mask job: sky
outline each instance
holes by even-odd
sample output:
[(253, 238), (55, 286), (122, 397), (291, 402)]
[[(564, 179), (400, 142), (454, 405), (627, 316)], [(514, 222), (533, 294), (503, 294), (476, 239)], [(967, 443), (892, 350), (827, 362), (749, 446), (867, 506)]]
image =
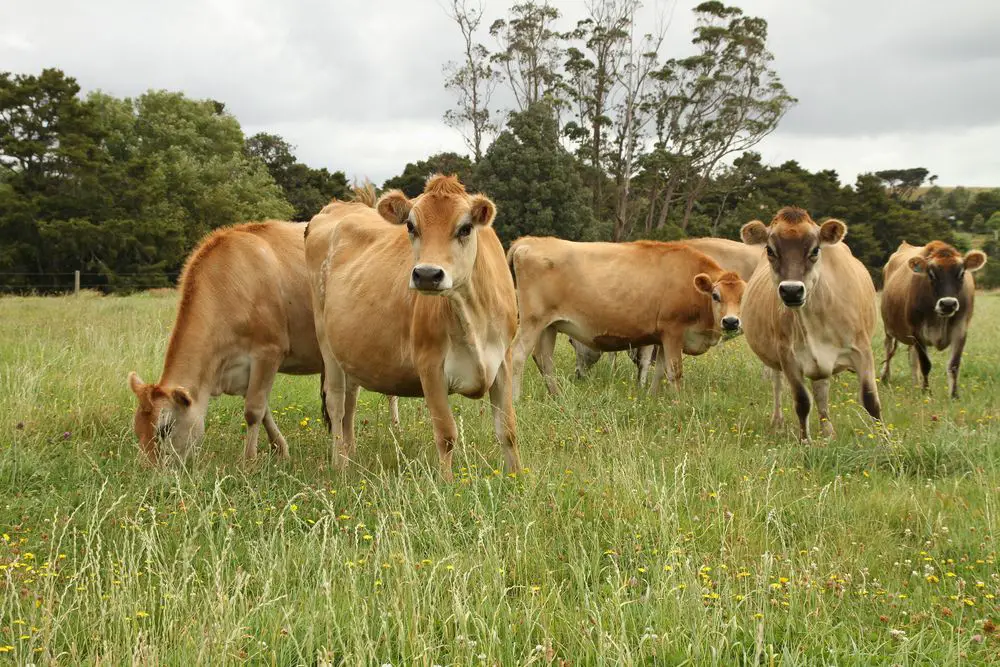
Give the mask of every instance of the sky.
[[(142, 0), (38, 0), (34, 2), (0, 1), (0, 71), (37, 74), (43, 67), (58, 67), (76, 79), (85, 91), (99, 89), (117, 96), (136, 96), (150, 88), (182, 91), (191, 97), (223, 100), (249, 135), (258, 131), (277, 133), (294, 145), (300, 161), (380, 182), (402, 171), (405, 164), (444, 150), (466, 152), (461, 136), (441, 120), (455, 99), (443, 86), (442, 64), (460, 55), (461, 37), (439, 0), (175, 0), (165, 3)], [(777, 164), (793, 158), (810, 170), (833, 168), (848, 184), (864, 171), (922, 166), (937, 176), (940, 185), (1000, 186), (1000, 2), (990, 0), (730, 0), (749, 14), (767, 19), (774, 68), (797, 103), (758, 148), (766, 162)], [(691, 0), (645, 0), (638, 29), (645, 32), (664, 22), (668, 27), (662, 53), (667, 57), (686, 53), (694, 24)], [(561, 26), (567, 29), (586, 14), (583, 0), (549, 0), (562, 12)], [(514, 0), (484, 0), (486, 22), (503, 17)], [(482, 41), (493, 49), (492, 38), (484, 32)]]

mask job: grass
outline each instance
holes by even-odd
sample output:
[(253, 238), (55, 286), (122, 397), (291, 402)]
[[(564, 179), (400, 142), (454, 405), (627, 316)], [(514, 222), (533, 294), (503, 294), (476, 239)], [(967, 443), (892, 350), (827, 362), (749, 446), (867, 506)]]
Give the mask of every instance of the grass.
[(212, 403), (204, 449), (187, 469), (150, 470), (139, 467), (126, 374), (134, 368), (149, 380), (158, 376), (176, 301), (163, 296), (0, 299), (0, 656), (0, 661), (66, 664), (533, 664), (977, 664), (1000, 660), (997, 547), (1000, 474), (998, 391), (1000, 296), (981, 296), (964, 361), (961, 402), (947, 400), (943, 354), (933, 355), (932, 396), (911, 387), (904, 353), (897, 360), (893, 385), (880, 387), (887, 430), (874, 430), (857, 402), (855, 377), (841, 374), (830, 395), (837, 439), (804, 447), (795, 440), (794, 412), (786, 402), (786, 430), (769, 432), (770, 390), (742, 338), (685, 363), (685, 391), (655, 399), (635, 396), (630, 363), (602, 360), (585, 380), (573, 381), (571, 350), (560, 341), (557, 362), (565, 393), (547, 398), (535, 368), (529, 368), (518, 415), (524, 474), (503, 477), (486, 403), (453, 399), (462, 435), (454, 485), (439, 481), (428, 415), (419, 400), (403, 400), (401, 432), (390, 431), (385, 398), (363, 393), (358, 416), (359, 463), (342, 476), (327, 465), (328, 441), (319, 420), (317, 378), (279, 377), (271, 402), (293, 452), (287, 465), (264, 453), (254, 465), (242, 465), (242, 403), (226, 396)]

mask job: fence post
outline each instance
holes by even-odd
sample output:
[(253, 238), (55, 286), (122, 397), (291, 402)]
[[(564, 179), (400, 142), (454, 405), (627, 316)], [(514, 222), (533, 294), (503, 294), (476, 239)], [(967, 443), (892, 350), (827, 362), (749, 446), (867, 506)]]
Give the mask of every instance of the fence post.
[(79, 295), (80, 289), (80, 277), (81, 275), (79, 270), (75, 270), (74, 275), (74, 295)]

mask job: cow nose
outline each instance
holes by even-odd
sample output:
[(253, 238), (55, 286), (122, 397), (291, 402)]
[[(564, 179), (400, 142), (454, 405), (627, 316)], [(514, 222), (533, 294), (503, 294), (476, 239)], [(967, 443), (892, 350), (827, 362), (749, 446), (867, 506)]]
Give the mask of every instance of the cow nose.
[(947, 297), (937, 300), (936, 309), (940, 315), (949, 316), (953, 315), (959, 310), (959, 303), (957, 298), (951, 297)]
[(413, 268), (411, 276), (411, 281), (414, 287), (418, 289), (438, 289), (445, 277), (445, 272), (440, 266), (420, 264)]
[(805, 299), (805, 284), (799, 281), (784, 281), (779, 284), (778, 289), (779, 295), (783, 302), (788, 306), (798, 306), (802, 305)]
[(740, 318), (735, 316), (727, 316), (722, 319), (722, 326), (725, 331), (737, 331), (740, 327)]

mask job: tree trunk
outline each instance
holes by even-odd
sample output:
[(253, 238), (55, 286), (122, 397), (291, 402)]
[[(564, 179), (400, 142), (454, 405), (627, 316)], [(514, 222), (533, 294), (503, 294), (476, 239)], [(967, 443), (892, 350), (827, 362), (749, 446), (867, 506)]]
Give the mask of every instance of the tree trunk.
[(659, 217), (656, 225), (656, 229), (662, 229), (666, 224), (671, 202), (676, 185), (676, 183), (672, 178), (666, 189), (666, 193), (663, 199), (663, 203), (661, 208)]

